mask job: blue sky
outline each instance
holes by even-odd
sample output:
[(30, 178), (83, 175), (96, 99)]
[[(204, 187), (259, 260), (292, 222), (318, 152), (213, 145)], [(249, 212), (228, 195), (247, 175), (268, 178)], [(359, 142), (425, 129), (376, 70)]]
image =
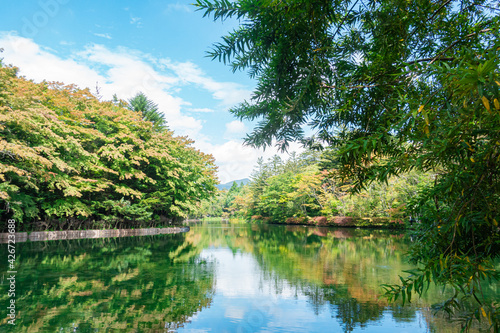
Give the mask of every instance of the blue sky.
[[(238, 121), (228, 112), (229, 108), (249, 98), (255, 83), (243, 72), (233, 73), (228, 66), (206, 57), (206, 53), (220, 37), (237, 26), (237, 21), (214, 22), (209, 18), (205, 18), (187, 1), (150, 0), (142, 1), (101, 1), (49, 0), (31, 1), (3, 2), (0, 14), (0, 47), (5, 51), (0, 55), (6, 64), (12, 64), (19, 67), (22, 75), (37, 82), (44, 80), (78, 84), (81, 88), (88, 87), (95, 93), (97, 85), (104, 100), (111, 99), (113, 94), (126, 100), (141, 91), (157, 103), (165, 115), (170, 127), (179, 135), (186, 135), (195, 140), (195, 146), (203, 152), (213, 154), (219, 167), (219, 178), (222, 183), (232, 180), (248, 177), (259, 156), (267, 158), (276, 153), (275, 149), (259, 150), (243, 146), (241, 138), (252, 129), (252, 124)], [(292, 150), (300, 150), (294, 144)]]

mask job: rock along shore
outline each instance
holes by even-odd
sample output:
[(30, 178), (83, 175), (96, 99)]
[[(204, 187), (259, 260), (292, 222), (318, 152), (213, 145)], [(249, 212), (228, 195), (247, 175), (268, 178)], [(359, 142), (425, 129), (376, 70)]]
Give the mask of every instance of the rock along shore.
[(399, 229), (405, 228), (405, 224), (403, 220), (399, 219), (393, 219), (386, 217), (370, 217), (366, 218), (350, 217), (337, 216), (329, 217), (324, 216), (310, 217), (290, 217), (283, 221), (273, 221), (271, 218), (258, 215), (251, 217), (251, 221), (287, 225), (302, 225), (324, 227), (335, 227), (368, 228)]

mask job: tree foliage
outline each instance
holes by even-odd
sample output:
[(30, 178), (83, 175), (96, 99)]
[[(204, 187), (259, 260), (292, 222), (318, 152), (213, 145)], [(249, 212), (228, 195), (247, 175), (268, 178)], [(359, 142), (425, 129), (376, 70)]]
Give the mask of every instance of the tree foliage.
[[(236, 217), (244, 218), (249, 220), (258, 216), (274, 223), (285, 223), (288, 218), (301, 218), (304, 222), (317, 223), (316, 217), (324, 217), (331, 220), (335, 217), (344, 216), (363, 218), (377, 217), (377, 224), (396, 222), (408, 218), (407, 202), (420, 190), (424, 189), (431, 183), (432, 174), (414, 171), (395, 177), (390, 177), (386, 183), (373, 183), (358, 193), (351, 193), (352, 184), (348, 182), (340, 182), (335, 176), (338, 172), (338, 166), (330, 160), (332, 149), (325, 149), (322, 153), (308, 150), (301, 154), (292, 153), (288, 159), (284, 160), (277, 155), (265, 161), (261, 157), (255, 166), (249, 183), (244, 186), (233, 185), (228, 191), (221, 191), (216, 198), (203, 201), (195, 215), (196, 217), (209, 216)], [(369, 218), (363, 222), (370, 223)]]
[(186, 216), (201, 199), (211, 196), (214, 191), (216, 182), (213, 156), (194, 150), (188, 137), (178, 137), (166, 128), (158, 131), (159, 125), (143, 119), (143, 114), (120, 107), (110, 102), (100, 102), (88, 90), (55, 82), (44, 82), (36, 84), (16, 75), (17, 68), (3, 67), (0, 71), (0, 185), (0, 212), (4, 222), (9, 216), (25, 224), (26, 229), (38, 220), (57, 228), (75, 228), (90, 221), (100, 221), (110, 226), (115, 226), (119, 223), (159, 222), (161, 218), (173, 219)]
[(413, 200), (413, 213), (421, 222), (411, 254), (412, 260), (423, 268), (402, 279), (402, 286), (389, 288), (389, 294), (395, 297), (423, 291), (426, 284), (432, 282), (453, 286), (457, 293), (445, 305), (446, 311), (453, 312), (467, 298), (475, 299), (479, 307), (462, 323), (469, 328), (471, 318), (488, 320), (496, 331), (500, 330), (498, 304), (484, 304), (480, 298), (480, 284), (485, 279), (499, 279), (493, 263), (500, 253), (500, 195), (500, 136), (499, 9), (497, 1), (451, 0), (432, 2), (426, 0), (410, 1), (395, 0), (375, 1), (364, 0), (346, 1), (218, 1), (198, 0), (196, 5), (215, 20), (236, 17), (242, 21), (241, 26), (215, 45), (210, 55), (231, 65), (234, 70), (246, 69), (259, 82), (251, 100), (233, 109), (233, 114), (242, 119), (261, 120), (246, 142), (253, 145), (270, 145), (275, 138), (280, 148), (286, 148), (290, 140), (304, 139), (302, 126), (306, 124), (315, 129), (320, 140), (338, 148), (341, 176), (352, 181), (358, 191), (374, 180), (387, 181), (391, 175), (399, 175), (414, 169), (437, 174), (434, 184)]
[(128, 109), (138, 112), (142, 112), (143, 120), (153, 123), (153, 129), (156, 131), (161, 131), (167, 128), (167, 123), (164, 117), (164, 114), (159, 111), (158, 105), (151, 100), (149, 100), (145, 94), (140, 92), (128, 101)]

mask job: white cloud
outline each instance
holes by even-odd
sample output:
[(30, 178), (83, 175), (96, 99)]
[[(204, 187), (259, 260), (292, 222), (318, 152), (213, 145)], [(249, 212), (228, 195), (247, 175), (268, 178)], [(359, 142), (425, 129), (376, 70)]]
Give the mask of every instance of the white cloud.
[(213, 98), (221, 101), (222, 106), (227, 107), (240, 103), (251, 96), (251, 92), (239, 84), (231, 82), (216, 82), (211, 78), (206, 76), (204, 72), (196, 65), (190, 62), (176, 63), (174, 64), (169, 61), (162, 61), (162, 64), (174, 71), (177, 75), (185, 84), (192, 83), (198, 85), (212, 93)]
[(105, 34), (99, 33), (94, 33), (95, 36), (104, 38), (108, 39), (112, 39), (111, 35), (108, 33), (103, 33)]
[[(203, 140), (195, 142), (195, 146), (202, 151), (210, 153), (214, 156), (216, 163), (219, 167), (219, 179), (221, 183), (226, 183), (230, 181), (249, 177), (257, 163), (258, 158), (261, 157), (266, 161), (274, 155), (278, 155), (284, 159), (288, 159), (290, 153), (281, 153), (274, 147), (270, 147), (265, 150), (253, 148), (249, 146), (245, 146), (241, 140), (231, 140), (219, 145), (215, 145)], [(300, 153), (305, 151), (299, 143), (290, 143), (289, 152), (295, 152)]]
[[(226, 124), (226, 133), (233, 135), (224, 144), (214, 144), (201, 134), (203, 119), (188, 115), (183, 110), (196, 113), (215, 112), (208, 108), (188, 108), (192, 104), (178, 96), (178, 91), (184, 85), (195, 85), (202, 90), (207, 90), (224, 105), (231, 105), (241, 102), (251, 93), (239, 84), (228, 82), (218, 82), (208, 76), (194, 64), (190, 62), (173, 64), (169, 59), (157, 59), (150, 55), (125, 48), (110, 49), (105, 46), (97, 44), (89, 45), (84, 49), (65, 58), (56, 55), (54, 51), (41, 47), (32, 40), (12, 33), (0, 32), (0, 48), (4, 48), (2, 55), (5, 64), (11, 63), (20, 68), (20, 74), (37, 82), (45, 80), (63, 82), (67, 84), (73, 83), (83, 88), (87, 87), (95, 92), (96, 82), (99, 86), (100, 93), (105, 100), (111, 100), (114, 93), (125, 101), (141, 91), (158, 104), (160, 110), (164, 113), (169, 126), (178, 135), (186, 135), (195, 140), (195, 146), (202, 151), (213, 155), (219, 167), (219, 177), (222, 183), (248, 177), (256, 163), (258, 158), (262, 156), (266, 160), (278, 152), (271, 147), (265, 151), (259, 150), (243, 145), (240, 139), (247, 130), (243, 122), (235, 121)], [(291, 144), (290, 151), (302, 151), (298, 144)], [(281, 154), (285, 159), (287, 154)]]
[(10, 33), (0, 33), (0, 44), (4, 49), (3, 55), (5, 64), (11, 63), (16, 66), (20, 67), (20, 73), (38, 82), (45, 80), (65, 82), (66, 83), (76, 83), (83, 87), (94, 87), (96, 82), (104, 82), (105, 78), (96, 71), (72, 59), (62, 59), (42, 48), (30, 39), (17, 36)]
[(247, 129), (244, 123), (240, 121), (236, 120), (233, 121), (228, 123), (226, 123), (226, 134), (230, 135), (235, 134), (239, 134), (237, 135), (243, 136), (247, 130)]
[(0, 33), (0, 44), (5, 50), (2, 55), (5, 63), (12, 63), (20, 68), (20, 73), (37, 82), (45, 80), (63, 82), (67, 84), (74, 83), (83, 88), (87, 87), (94, 91), (97, 84), (104, 99), (110, 100), (115, 93), (122, 99), (128, 99), (134, 96), (137, 92), (142, 91), (159, 105), (159, 109), (164, 113), (171, 129), (175, 130), (177, 134), (191, 136), (195, 139), (202, 127), (202, 120), (181, 113), (181, 107), (191, 105), (171, 92), (175, 84), (180, 82), (179, 78), (159, 71), (143, 56), (139, 52), (122, 48), (111, 50), (101, 45), (90, 45), (83, 51), (74, 54), (69, 58), (62, 58), (39, 46), (30, 39), (24, 38), (11, 33)]
[(199, 113), (212, 113), (216, 111), (214, 109), (206, 108), (188, 108), (187, 111)]
[(135, 25), (138, 27), (142, 27), (142, 18), (138, 17), (134, 17), (132, 16), (131, 15), (130, 24)]
[(168, 4), (166, 10), (166, 12), (175, 11), (192, 12), (192, 11), (191, 7), (185, 4), (183, 4), (176, 2), (178, 3), (172, 4)]

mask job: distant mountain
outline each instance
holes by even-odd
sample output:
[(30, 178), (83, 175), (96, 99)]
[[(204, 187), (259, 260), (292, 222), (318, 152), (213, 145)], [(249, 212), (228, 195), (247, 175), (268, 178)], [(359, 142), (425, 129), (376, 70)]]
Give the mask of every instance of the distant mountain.
[(239, 186), (242, 182), (245, 185), (250, 182), (250, 179), (246, 178), (243, 178), (245, 179), (236, 180), (228, 182), (228, 183), (216, 185), (216, 187), (220, 190), (229, 190), (232, 186), (235, 181)]

